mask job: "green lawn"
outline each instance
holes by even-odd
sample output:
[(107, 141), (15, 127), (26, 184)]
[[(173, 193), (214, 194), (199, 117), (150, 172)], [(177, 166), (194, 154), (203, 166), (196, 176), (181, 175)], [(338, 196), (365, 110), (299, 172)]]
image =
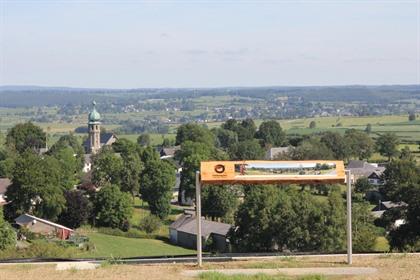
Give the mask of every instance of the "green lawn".
[(160, 240), (150, 239), (128, 238), (97, 233), (88, 233), (91, 242), (93, 242), (95, 246), (95, 250), (83, 253), (79, 257), (102, 257), (106, 258), (113, 257), (119, 258), (124, 257), (151, 256), (159, 256), (163, 255), (168, 256), (188, 254), (195, 254), (195, 251), (172, 245)]

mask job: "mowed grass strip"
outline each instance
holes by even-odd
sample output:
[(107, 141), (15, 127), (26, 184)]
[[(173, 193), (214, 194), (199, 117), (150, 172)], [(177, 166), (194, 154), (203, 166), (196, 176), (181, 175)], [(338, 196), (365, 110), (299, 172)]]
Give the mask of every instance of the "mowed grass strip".
[(191, 254), (195, 254), (195, 251), (172, 245), (160, 240), (151, 239), (129, 238), (109, 235), (98, 233), (88, 233), (90, 240), (95, 246), (95, 250), (83, 253), (79, 257), (109, 258), (110, 257), (136, 257), (159, 256), (169, 256)]

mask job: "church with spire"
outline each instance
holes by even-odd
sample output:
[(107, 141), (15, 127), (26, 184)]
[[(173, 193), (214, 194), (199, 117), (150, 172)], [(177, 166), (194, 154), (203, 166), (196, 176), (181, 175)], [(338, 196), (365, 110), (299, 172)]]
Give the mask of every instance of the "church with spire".
[(101, 117), (100, 113), (96, 110), (96, 103), (94, 100), (92, 103), (92, 109), (88, 116), (88, 139), (84, 142), (85, 152), (88, 154), (94, 154), (98, 153), (103, 146), (112, 145), (118, 138), (112, 133), (105, 133), (101, 132)]

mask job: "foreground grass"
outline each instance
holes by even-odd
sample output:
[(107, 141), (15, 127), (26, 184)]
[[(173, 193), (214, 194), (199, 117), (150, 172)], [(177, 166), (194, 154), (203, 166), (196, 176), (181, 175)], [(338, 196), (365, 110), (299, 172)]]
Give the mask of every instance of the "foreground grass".
[(172, 245), (161, 240), (150, 239), (130, 238), (109, 235), (98, 233), (88, 233), (90, 241), (94, 243), (95, 250), (82, 253), (77, 257), (93, 257), (97, 258), (102, 257), (107, 258), (112, 257), (121, 258), (125, 257), (152, 256), (169, 256), (189, 254), (194, 254), (195, 251)]
[[(201, 278), (186, 278), (182, 271), (198, 269), (194, 264), (172, 264), (150, 265), (113, 265), (103, 266), (94, 270), (79, 270), (56, 271), (54, 265), (33, 265), (12, 265), (0, 266), (0, 279), (17, 280), (17, 279), (44, 280), (68, 280), (72, 279), (95, 280), (99, 279), (104, 280), (112, 280), (116, 279), (133, 280), (143, 279), (152, 280), (183, 280), (187, 279), (196, 280)], [(205, 280), (213, 279), (232, 280), (244, 279), (246, 280), (255, 279), (259, 280), (264, 279), (306, 279), (363, 280), (367, 279), (372, 280), (413, 279), (420, 279), (420, 256), (416, 255), (394, 255), (389, 254), (381, 256), (353, 256), (353, 266), (358, 267), (370, 267), (377, 268), (378, 272), (372, 275), (338, 276), (331, 277), (309, 276), (310, 278), (286, 278), (283, 276), (274, 277), (265, 275), (257, 276), (261, 278), (232, 278), (237, 276), (228, 276), (229, 278), (208, 278), (219, 276), (213, 274), (201, 276)], [(341, 257), (326, 257), (298, 258), (288, 259), (280, 258), (273, 260), (243, 261), (216, 263), (204, 263), (204, 269), (224, 269), (258, 267), (265, 267), (260, 263), (272, 263), (273, 266), (279, 267), (290, 267), (292, 262), (294, 267), (324, 267), (347, 266), (345, 263), (346, 256)]]
[(225, 275), (221, 273), (213, 272), (208, 272), (200, 274), (199, 279), (208, 280), (287, 280), (291, 279), (308, 280), (321, 280), (326, 279), (325, 277), (317, 275), (311, 276), (312, 275), (297, 278), (293, 277), (288, 277), (280, 275), (268, 275), (261, 273), (262, 274), (252, 275), (240, 275), (242, 274), (234, 275)]

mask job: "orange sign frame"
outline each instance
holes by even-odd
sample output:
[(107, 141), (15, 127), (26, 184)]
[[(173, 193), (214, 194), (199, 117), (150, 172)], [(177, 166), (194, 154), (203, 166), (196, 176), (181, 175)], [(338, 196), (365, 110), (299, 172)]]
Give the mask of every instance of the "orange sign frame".
[(247, 160), (245, 161), (207, 161), (201, 162), (200, 171), (201, 178), (200, 180), (202, 184), (293, 184), (320, 184), (345, 183), (345, 178), (344, 161), (317, 160), (293, 161), (275, 161)]

